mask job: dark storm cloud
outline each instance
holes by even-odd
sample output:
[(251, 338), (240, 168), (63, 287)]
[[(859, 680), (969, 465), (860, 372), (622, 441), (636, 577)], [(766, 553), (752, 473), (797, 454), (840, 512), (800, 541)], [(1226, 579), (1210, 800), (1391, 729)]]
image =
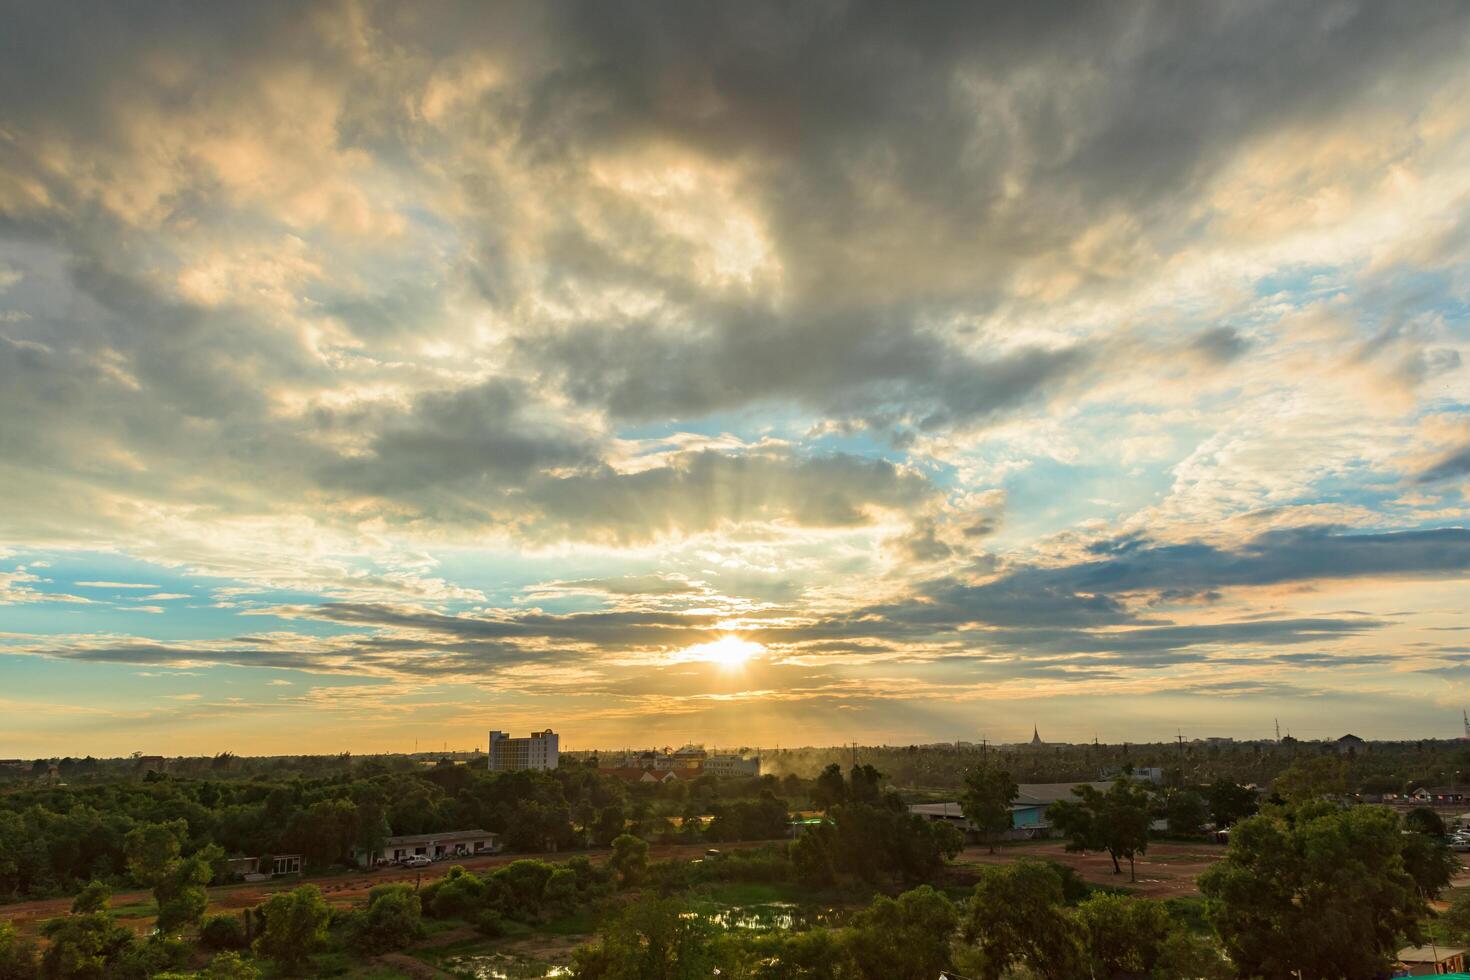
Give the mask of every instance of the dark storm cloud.
[(721, 319), (710, 331), (670, 333), (638, 324), (609, 330), (605, 322), (523, 342), (525, 350), (562, 381), (569, 393), (581, 401), (604, 405), (616, 416), (632, 419), (693, 417), (765, 401), (795, 400), (807, 408), (826, 415), (864, 420), (882, 427), (902, 419), (924, 430), (985, 419), (1014, 408), (1078, 371), (1090, 360), (1086, 351), (1029, 349), (982, 359), (963, 352), (936, 334), (913, 328), (911, 316), (885, 316), (854, 310), (813, 321), (789, 322), (766, 311), (746, 311)]
[(555, 425), (528, 417), (527, 409), (537, 408), (536, 401), (520, 382), (493, 380), (469, 388), (421, 394), (406, 413), (385, 413), (371, 422), (370, 455), (333, 461), (322, 469), (323, 482), (381, 496), (406, 495), (429, 488), (461, 489), (465, 481), (479, 483), (493, 490), (522, 484), (533, 473), (548, 467), (587, 465), (599, 459), (595, 447), (563, 425)]
[[(1134, 217), (1133, 237), (1173, 247), (1172, 213), (1244, 140), (1348, 110), (1364, 85), (1387, 84), (1386, 98), (1412, 97), (1434, 78), (1423, 66), (1460, 55), (1469, 11), (1451, 4), (1416, 7), (1407, 18), (1374, 4), (1255, 7), (930, 4), (921, 9), (840, 2), (794, 13), (787, 7), (556, 5), (564, 67), (532, 81), (516, 120), (524, 150), (539, 160), (573, 167), (594, 153), (655, 136), (748, 166), (773, 233), (789, 296), (781, 305), (734, 309), (676, 289), (666, 292), (670, 319), (698, 330), (666, 332), (641, 323), (591, 323), (526, 347), (576, 396), (623, 417), (693, 416), (754, 400), (786, 397), (828, 414), (883, 422), (896, 414), (930, 427), (977, 421), (1043, 393), (1089, 362), (1083, 349), (996, 351), (985, 337), (977, 348), (933, 337), (925, 325), (956, 310), (982, 314), (1001, 300), (1025, 260), (1052, 255), (1116, 210)], [(647, 270), (589, 256), (591, 235), (567, 234), (569, 278), (628, 277), (648, 285)], [(1197, 350), (1218, 362), (1240, 356), (1241, 338), (1218, 328), (1201, 337)], [(1079, 270), (1100, 287), (1105, 277)]]

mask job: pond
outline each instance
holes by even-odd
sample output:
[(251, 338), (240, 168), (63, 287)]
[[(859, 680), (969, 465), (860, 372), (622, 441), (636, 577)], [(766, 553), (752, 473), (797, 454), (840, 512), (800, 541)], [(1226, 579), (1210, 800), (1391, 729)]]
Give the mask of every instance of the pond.
[(835, 910), (800, 906), (787, 902), (767, 902), (757, 904), (702, 908), (698, 907), (685, 916), (700, 918), (719, 929), (759, 931), (803, 929), (832, 923), (836, 915)]
[(570, 975), (570, 968), (506, 953), (486, 953), (451, 958), (443, 963), (443, 968), (456, 976), (476, 980), (539, 980), (543, 978), (566, 977)]

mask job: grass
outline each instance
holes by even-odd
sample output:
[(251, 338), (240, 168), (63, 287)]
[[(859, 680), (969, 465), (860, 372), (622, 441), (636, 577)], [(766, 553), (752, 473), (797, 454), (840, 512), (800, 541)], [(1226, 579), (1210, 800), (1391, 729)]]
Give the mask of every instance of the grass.
[(595, 932), (597, 927), (597, 915), (593, 909), (585, 907), (570, 914), (554, 919), (542, 926), (541, 931), (551, 934), (564, 936), (581, 935), (589, 935)]
[(699, 890), (699, 897), (715, 903), (733, 906), (741, 906), (788, 902), (799, 903), (811, 897), (810, 891), (796, 885), (775, 883), (725, 882), (711, 885)]
[(149, 901), (142, 901), (112, 906), (111, 910), (116, 917), (125, 918), (156, 917), (157, 913), (157, 906), (155, 902)]

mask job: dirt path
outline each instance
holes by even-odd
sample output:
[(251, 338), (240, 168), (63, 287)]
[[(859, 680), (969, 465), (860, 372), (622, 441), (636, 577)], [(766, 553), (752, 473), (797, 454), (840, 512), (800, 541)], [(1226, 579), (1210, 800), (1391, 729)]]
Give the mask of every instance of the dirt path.
[(1223, 856), (1226, 849), (1223, 845), (1156, 842), (1150, 844), (1148, 853), (1136, 860), (1137, 882), (1130, 882), (1126, 862), (1121, 875), (1114, 873), (1111, 860), (1105, 852), (1068, 853), (1061, 842), (1047, 841), (998, 848), (992, 856), (984, 847), (968, 847), (956, 860), (957, 866), (1003, 864), (1023, 859), (1053, 860), (1073, 868), (1090, 884), (1129, 888), (1144, 896), (1155, 898), (1194, 897), (1199, 895), (1196, 882), (1199, 875)]
[[(479, 871), (527, 858), (562, 862), (575, 855), (585, 855), (594, 863), (604, 863), (613, 852), (604, 850), (512, 854), (446, 860), (422, 869), (387, 868), (370, 871), (356, 871), (304, 878), (283, 878), (268, 882), (226, 885), (210, 888), (209, 914), (252, 907), (274, 892), (293, 889), (303, 883), (316, 884), (330, 904), (344, 906), (365, 902), (368, 892), (376, 886), (391, 883), (426, 884), (444, 876), (456, 865)], [(73, 899), (68, 897), (0, 905), (0, 921), (11, 921), (21, 932), (34, 933), (42, 921), (67, 914)], [(153, 897), (150, 891), (117, 892), (111, 899), (112, 907), (118, 910), (118, 923), (142, 932), (152, 927), (153, 917), (127, 914), (128, 906), (152, 906)], [(708, 844), (657, 844), (650, 847), (649, 859), (686, 858), (702, 856)], [(768, 842), (746, 842), (719, 845), (725, 850), (762, 846)]]

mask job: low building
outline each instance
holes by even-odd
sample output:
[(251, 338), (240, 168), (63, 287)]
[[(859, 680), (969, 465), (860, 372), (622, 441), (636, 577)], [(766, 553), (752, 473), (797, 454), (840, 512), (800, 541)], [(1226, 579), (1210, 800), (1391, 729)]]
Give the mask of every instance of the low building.
[(704, 760), (702, 770), (719, 776), (745, 776), (758, 777), (761, 772), (761, 761), (759, 757), (746, 758), (737, 754), (715, 754)]
[(1349, 732), (1335, 741), (1335, 751), (1341, 756), (1354, 757), (1368, 752), (1368, 742)]
[(1408, 798), (1418, 803), (1432, 805), (1465, 803), (1470, 796), (1465, 790), (1450, 786), (1440, 786), (1436, 787), (1420, 787), (1413, 790)]
[[(1018, 784), (1018, 794), (1011, 806), (1012, 830), (1005, 836), (1010, 839), (1025, 839), (1044, 835), (1051, 829), (1046, 813), (1052, 803), (1065, 799), (1076, 799), (1072, 792), (1074, 787), (1085, 785), (1106, 792), (1113, 784), (1106, 782), (1081, 783)], [(930, 820), (949, 823), (968, 834), (973, 834), (974, 828), (964, 816), (961, 806), (958, 802), (909, 805), (909, 812)]]
[(693, 780), (702, 774), (700, 770), (686, 770), (643, 768), (634, 766), (598, 769), (601, 774), (612, 776), (630, 784), (659, 784)]
[(376, 851), (359, 848), (353, 851), (354, 861), (361, 867), (398, 863), (412, 856), (424, 856), (434, 861), (499, 853), (501, 846), (499, 834), (477, 829), (426, 834), (394, 836), (386, 838), (382, 846)]
[(246, 878), (253, 875), (259, 875), (259, 857), (231, 857), (226, 860), (227, 873), (233, 878)]
[(270, 856), (271, 876), (300, 875), (302, 871), (302, 854), (279, 854)]
[(504, 732), (493, 730), (488, 733), (488, 769), (492, 771), (549, 770), (557, 769), (559, 764), (559, 736), (549, 728), (541, 732), (533, 732), (528, 738), (512, 738)]
[(1462, 973), (1466, 968), (1466, 949), (1451, 947), (1424, 946), (1401, 949), (1396, 956), (1401, 970), (1406, 972), (1396, 973), (1395, 976), (1431, 976)]

